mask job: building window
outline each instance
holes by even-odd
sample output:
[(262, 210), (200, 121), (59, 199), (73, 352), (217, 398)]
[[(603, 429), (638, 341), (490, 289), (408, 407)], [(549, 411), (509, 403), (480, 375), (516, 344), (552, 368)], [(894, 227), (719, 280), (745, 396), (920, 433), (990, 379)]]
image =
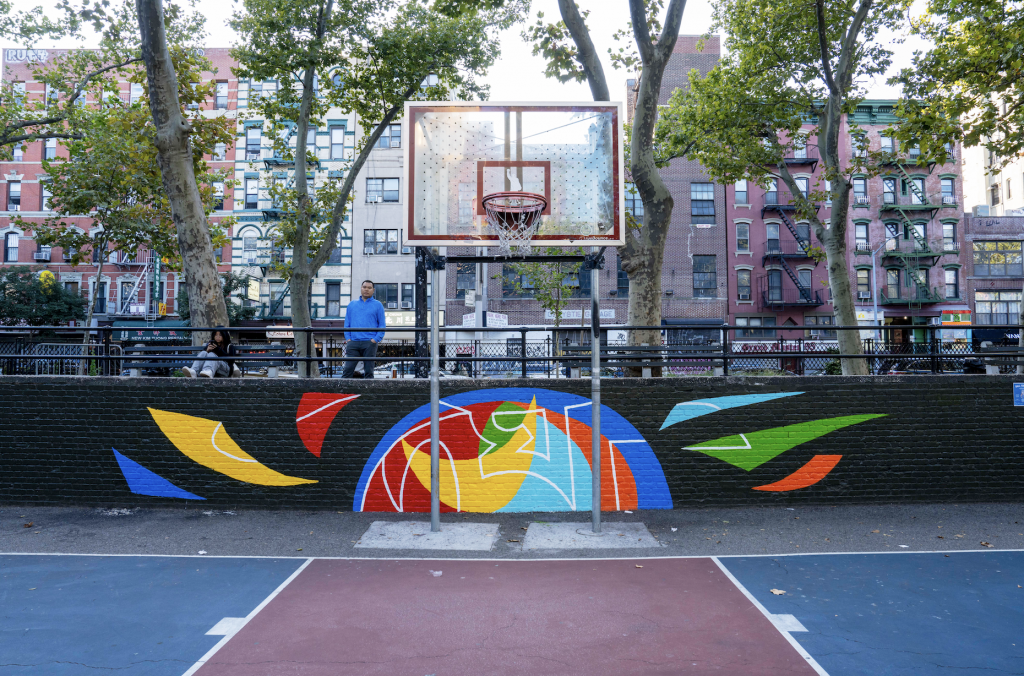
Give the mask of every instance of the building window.
[(258, 202), (259, 178), (249, 178), (245, 180), (245, 209), (258, 209)]
[(803, 139), (794, 139), (793, 144), (793, 157), (797, 159), (807, 159), (807, 154), (806, 141)]
[(380, 137), (374, 147), (383, 149), (392, 148), (401, 148), (401, 124), (391, 124), (385, 127)]
[(717, 298), (717, 292), (716, 255), (695, 255), (693, 258), (693, 297), (698, 298)]
[(24, 144), (16, 144), (13, 149), (13, 155), (12, 160), (15, 162), (19, 162), (24, 161)]
[(809, 196), (809, 179), (805, 177), (799, 177), (795, 179), (799, 191), (805, 198)]
[[(1007, 200), (1012, 199), (1012, 192), (1011, 179), (1006, 179), (1006, 196)], [(951, 179), (943, 179), (944, 182)]]
[(8, 192), (7, 211), (19, 211), (21, 204), (21, 181), (12, 181), (8, 183)]
[(895, 148), (893, 138), (885, 135), (880, 135), (880, 151), (891, 153), (895, 152)]
[(1016, 324), (1020, 311), (1021, 291), (975, 291), (975, 324), (1004, 325)]
[(369, 229), (364, 231), (364, 254), (375, 255), (397, 254), (399, 251), (399, 246), (398, 229), (393, 229), (389, 230), (383, 229)]
[(372, 179), (368, 178), (366, 185), (366, 203), (397, 203), (399, 200), (399, 178)]
[(344, 159), (345, 137), (346, 128), (343, 126), (332, 126), (330, 129), (330, 140), (331, 144), (330, 153), (330, 159), (335, 160), (340, 160)]
[(943, 251), (956, 251), (958, 248), (956, 234), (956, 223), (948, 222), (943, 224)]
[(853, 134), (851, 137), (851, 144), (854, 157), (865, 157), (868, 146), (868, 141), (865, 135), (861, 134)]
[(130, 84), (129, 100), (129, 104), (132, 105), (140, 101), (143, 95), (143, 88), (141, 84), (135, 83)]
[(224, 181), (213, 182), (213, 188), (214, 210), (224, 210)]
[(1022, 246), (1020, 241), (975, 241), (974, 246), (974, 275), (981, 277), (1012, 276), (1018, 277), (1024, 275), (1024, 269), (1022, 269)]
[(769, 329), (759, 327), (774, 327), (776, 324), (776, 317), (737, 317), (735, 323), (737, 327), (751, 327), (749, 328), (737, 328), (735, 332), (737, 338), (774, 338), (776, 333), (774, 328)]
[(770, 270), (767, 272), (768, 290), (768, 301), (782, 301), (782, 272), (779, 270)]
[(805, 269), (801, 269), (797, 271), (798, 281), (799, 285), (804, 289), (810, 289), (812, 282), (812, 274), (811, 270)]
[(778, 223), (766, 223), (766, 253), (778, 253), (780, 250), (780, 227)]
[(913, 247), (915, 251), (922, 251), (927, 249), (927, 223), (904, 223), (903, 239), (907, 242), (914, 241)]
[(737, 300), (751, 300), (751, 270), (737, 270), (736, 276), (737, 282)]
[(925, 193), (925, 180), (922, 178), (912, 178), (910, 184), (909, 183), (911, 203), (913, 205), (918, 205), (925, 204), (927, 201)]
[(960, 298), (959, 292), (958, 271), (954, 268), (949, 268), (944, 271), (945, 283), (945, 298)]
[(100, 282), (94, 286), (96, 290), (94, 312), (97, 313), (102, 314), (106, 312), (107, 290), (107, 282)]
[(1000, 203), (1000, 199), (999, 188), (998, 184), (995, 184), (990, 187), (991, 203), (992, 206), (998, 205)]
[(464, 299), (467, 293), (474, 293), (476, 281), (476, 265), (473, 263), (459, 263), (457, 267), (456, 278), (456, 299)]
[(215, 109), (226, 109), (228, 100), (228, 82), (224, 81), (218, 81), (216, 84), (216, 90)]
[(262, 129), (259, 127), (246, 127), (245, 152), (245, 158), (247, 161), (258, 160), (260, 156), (261, 136)]
[(855, 226), (855, 248), (859, 251), (866, 251), (870, 250), (868, 228), (868, 224), (864, 223), (857, 223)]
[(4, 258), (5, 262), (18, 262), (19, 256), (19, 237), (18, 233), (11, 232), (6, 234), (5, 241), (5, 251)]
[[(526, 275), (518, 274), (512, 265), (503, 264), (502, 271), (502, 294), (503, 298), (515, 299), (516, 298), (532, 298), (534, 285)], [(475, 267), (470, 276), (463, 279), (463, 284), (469, 284), (469, 290), (473, 289), (473, 279), (475, 279)], [(472, 264), (459, 264), (462, 265), (467, 265), (472, 267)]]
[(325, 308), (326, 316), (331, 317), (336, 317), (340, 316), (341, 309), (340, 294), (340, 283), (336, 282), (329, 282), (325, 284)]
[(136, 294), (132, 293), (135, 288), (134, 282), (122, 281), (120, 285), (121, 289), (120, 291), (121, 295), (120, 306), (122, 313), (131, 312), (131, 305), (136, 303)]
[(633, 219), (642, 220), (644, 215), (644, 209), (642, 201), (634, 183), (626, 183), (624, 192), (625, 196), (625, 206), (626, 212), (633, 216)]
[(871, 291), (870, 270), (866, 269), (857, 269), (857, 295), (858, 299), (869, 299), (871, 296)]
[(629, 287), (630, 287), (628, 274), (622, 269), (621, 258), (617, 258), (617, 294), (621, 297), (628, 297), (629, 293)]
[[(956, 202), (954, 187), (954, 179), (950, 178), (943, 178), (941, 181), (941, 186), (942, 204), (955, 204)], [(1009, 180), (1006, 185), (1009, 192)]]
[(749, 204), (748, 199), (747, 180), (741, 179), (735, 183), (735, 200), (737, 204)]
[(777, 179), (769, 179), (765, 192), (764, 201), (765, 205), (779, 205), (779, 199)]
[(750, 252), (749, 239), (749, 224), (745, 223), (736, 223), (736, 248), (737, 252)]
[[(837, 331), (829, 329), (812, 328), (805, 331), (805, 337), (818, 340), (835, 340), (837, 337)], [(832, 326), (836, 325), (834, 316), (823, 316), (809, 315), (804, 317), (804, 324), (811, 327)]]
[(64, 287), (65, 291), (77, 295), (79, 294), (79, 282), (73, 281), (64, 281)]
[(57, 156), (57, 138), (49, 138), (44, 140), (44, 160), (54, 160)]
[(900, 270), (896, 269), (886, 269), (886, 296), (890, 299), (896, 299), (900, 298)]
[(243, 237), (243, 244), (242, 259), (244, 264), (254, 264), (257, 262), (258, 254), (258, 237), (253, 235), (247, 235)]
[(712, 183), (697, 183), (691, 183), (691, 223), (696, 224), (715, 224), (714, 188)]
[(897, 203), (896, 194), (897, 196), (897, 180), (894, 178), (883, 178), (882, 182), (883, 186), (883, 204), (893, 205)]
[(853, 183), (854, 203), (861, 205), (868, 204), (867, 187), (867, 181), (864, 177), (853, 178), (852, 185)]
[(408, 284), (406, 283), (401, 285), (401, 309), (413, 309), (415, 306), (415, 284)]
[(212, 157), (213, 161), (226, 161), (226, 143), (216, 143)]
[(49, 181), (40, 181), (40, 210), (45, 211), (50, 210), (50, 199), (52, 198), (52, 194)]

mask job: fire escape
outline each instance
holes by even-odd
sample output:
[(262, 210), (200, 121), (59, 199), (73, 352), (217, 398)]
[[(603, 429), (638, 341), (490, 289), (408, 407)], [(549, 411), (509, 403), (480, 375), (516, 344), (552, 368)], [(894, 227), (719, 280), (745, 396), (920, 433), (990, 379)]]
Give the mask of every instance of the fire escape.
[[(813, 261), (815, 268), (818, 264), (811, 255), (811, 243), (809, 230), (803, 232), (796, 225), (792, 217), (797, 208), (790, 192), (777, 190), (765, 192), (765, 199), (761, 214), (763, 220), (767, 212), (774, 211), (793, 237), (793, 241), (768, 239), (762, 261), (762, 268), (770, 264), (779, 266), (792, 281), (794, 290), (781, 286), (775, 287), (770, 284), (769, 274), (760, 278), (761, 310), (779, 311), (787, 307), (816, 307), (824, 304), (820, 290), (816, 291), (802, 282), (799, 275), (790, 264), (790, 261)], [(787, 165), (801, 161), (808, 163), (816, 163), (817, 158), (786, 158)]]
[[(909, 162), (917, 163), (917, 155), (912, 152), (908, 158), (901, 158), (894, 155), (889, 163), (895, 170), (903, 187), (898, 193), (895, 188), (896, 179), (890, 178), (885, 179), (893, 189), (884, 191), (879, 215), (884, 220), (896, 217), (904, 233), (891, 232), (891, 225), (887, 225), (887, 239), (883, 258), (894, 262), (909, 281), (913, 282), (914, 291), (905, 298), (902, 294), (888, 295), (885, 290), (881, 294), (881, 303), (906, 305), (911, 309), (919, 309), (925, 304), (943, 302), (937, 288), (929, 288), (927, 277), (929, 271), (938, 261), (943, 252), (932, 248), (927, 238), (912, 218), (924, 214), (930, 222), (941, 205), (931, 202), (918, 182), (908, 173), (905, 165)], [(927, 163), (927, 167), (930, 174), (934, 167), (934, 163)], [(901, 201), (901, 193), (907, 197)]]

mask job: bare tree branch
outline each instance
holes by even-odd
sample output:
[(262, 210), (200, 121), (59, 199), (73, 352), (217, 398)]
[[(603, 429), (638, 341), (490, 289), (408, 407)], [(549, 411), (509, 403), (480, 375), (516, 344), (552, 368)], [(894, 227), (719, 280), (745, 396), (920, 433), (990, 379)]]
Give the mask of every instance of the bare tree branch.
[[(667, 61), (671, 56), (671, 54), (678, 37), (681, 21), (687, 0), (670, 0), (665, 22), (656, 49), (659, 55)], [(671, 36), (671, 39), (665, 39), (665, 36)]]
[(558, 0), (559, 9), (564, 23), (577, 47), (578, 59), (583, 69), (592, 92), (592, 96), (595, 101), (610, 101), (610, 95), (602, 64), (599, 59), (584, 19), (580, 13), (575, 0)]
[(830, 92), (834, 94), (837, 93), (836, 86), (831, 67), (827, 36), (827, 26), (824, 15), (824, 0), (815, 0), (816, 19), (821, 61), (825, 80)]
[(862, 0), (844, 38), (836, 74), (837, 84), (844, 92), (848, 89), (852, 81), (853, 73), (853, 67), (856, 62), (854, 56), (857, 49), (857, 42), (862, 27), (873, 4), (873, 0)]

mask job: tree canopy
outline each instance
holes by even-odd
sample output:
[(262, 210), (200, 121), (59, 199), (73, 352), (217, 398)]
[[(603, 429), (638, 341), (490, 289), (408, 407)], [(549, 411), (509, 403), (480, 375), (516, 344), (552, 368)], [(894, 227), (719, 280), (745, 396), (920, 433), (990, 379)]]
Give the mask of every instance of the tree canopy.
[(0, 325), (11, 326), (21, 325), (40, 326), (54, 326), (85, 319), (85, 300), (78, 294), (65, 290), (52, 273), (45, 270), (41, 273), (28, 267), (19, 266), (0, 269)]

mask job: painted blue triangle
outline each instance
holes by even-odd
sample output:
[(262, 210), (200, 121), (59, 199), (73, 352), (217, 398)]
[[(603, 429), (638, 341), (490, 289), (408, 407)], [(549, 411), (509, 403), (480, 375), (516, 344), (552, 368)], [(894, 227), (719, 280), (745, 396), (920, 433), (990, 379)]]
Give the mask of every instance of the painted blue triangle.
[(674, 424), (729, 408), (746, 406), (785, 397), (800, 395), (802, 392), (738, 395), (704, 399), (677, 404), (668, 415), (661, 428), (662, 430)]
[(141, 495), (189, 499), (194, 500), (205, 500), (205, 498), (198, 496), (178, 487), (155, 473), (145, 468), (138, 463), (128, 458), (114, 449), (112, 449), (131, 492)]

